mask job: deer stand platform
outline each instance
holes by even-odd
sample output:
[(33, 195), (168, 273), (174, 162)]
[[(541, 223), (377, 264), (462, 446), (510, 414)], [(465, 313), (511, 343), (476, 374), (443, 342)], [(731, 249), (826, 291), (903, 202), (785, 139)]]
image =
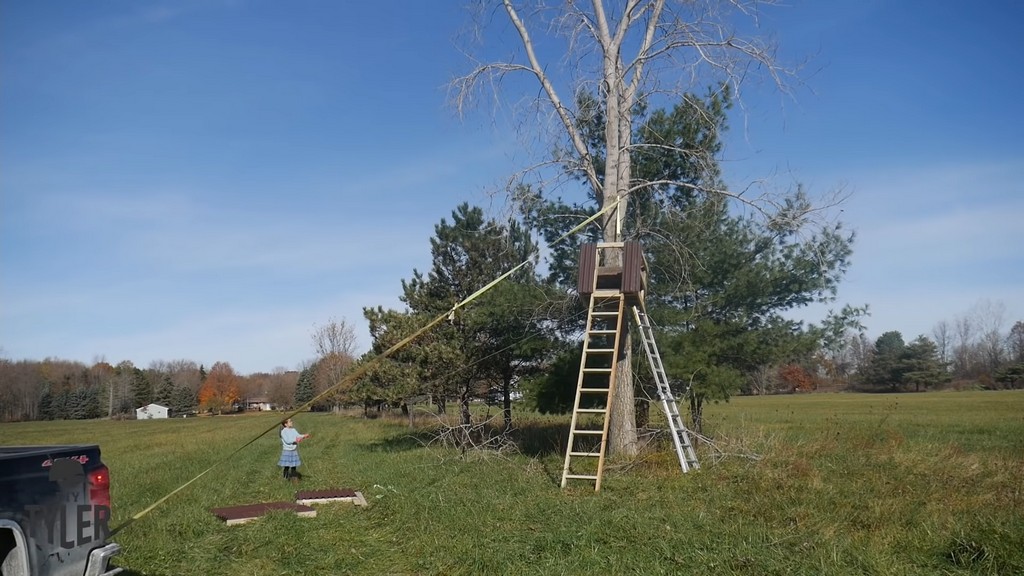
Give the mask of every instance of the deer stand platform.
[(644, 297), (647, 280), (647, 268), (639, 242), (612, 242), (582, 244), (577, 292), (589, 302), (580, 368), (562, 475), (561, 485), (564, 489), (570, 480), (582, 480), (594, 482), (595, 491), (600, 491), (606, 454), (612, 403), (615, 393), (619, 360), (626, 357), (625, 345), (630, 323), (625, 310), (631, 308), (641, 330), (641, 338), (657, 382), (659, 397), (669, 419), (677, 454), (684, 472), (697, 467), (697, 460), (688, 434), (682, 424), (677, 405), (670, 389), (644, 308)]

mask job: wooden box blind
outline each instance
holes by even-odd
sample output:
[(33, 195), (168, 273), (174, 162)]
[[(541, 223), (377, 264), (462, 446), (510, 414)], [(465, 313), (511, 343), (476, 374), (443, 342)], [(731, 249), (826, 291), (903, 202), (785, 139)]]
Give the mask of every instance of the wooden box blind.
[(597, 263), (597, 252), (595, 243), (583, 243), (580, 247), (580, 252), (577, 287), (577, 293), (581, 295), (588, 295), (593, 293)]
[(623, 254), (622, 292), (628, 294), (636, 294), (644, 291), (643, 266), (643, 256), (640, 243), (637, 241), (628, 241), (624, 243)]

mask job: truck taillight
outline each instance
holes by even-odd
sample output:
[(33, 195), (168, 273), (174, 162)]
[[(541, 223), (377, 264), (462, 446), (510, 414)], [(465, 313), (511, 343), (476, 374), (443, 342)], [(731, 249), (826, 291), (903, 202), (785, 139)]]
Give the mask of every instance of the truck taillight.
[(90, 501), (91, 505), (101, 505), (109, 507), (111, 503), (110, 494), (110, 483), (109, 470), (104, 464), (88, 473)]

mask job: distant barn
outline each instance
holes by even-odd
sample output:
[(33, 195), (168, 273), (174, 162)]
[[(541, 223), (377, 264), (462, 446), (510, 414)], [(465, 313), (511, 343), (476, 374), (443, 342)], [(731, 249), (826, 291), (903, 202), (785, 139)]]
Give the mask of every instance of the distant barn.
[(152, 403), (136, 409), (136, 418), (140, 420), (145, 419), (165, 419), (169, 418), (170, 408), (154, 403)]

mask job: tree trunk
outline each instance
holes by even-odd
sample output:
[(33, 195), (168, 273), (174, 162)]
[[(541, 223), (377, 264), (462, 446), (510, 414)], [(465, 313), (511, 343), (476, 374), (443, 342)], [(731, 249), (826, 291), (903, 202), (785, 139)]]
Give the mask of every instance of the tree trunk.
[(702, 434), (702, 412), (704, 399), (703, 395), (696, 394), (691, 392), (689, 400), (690, 400), (690, 409), (693, 428), (693, 433)]
[(629, 324), (624, 317), (622, 329), (624, 333), (620, 341), (619, 360), (616, 367), (616, 380), (614, 393), (611, 399), (611, 408), (607, 454), (611, 456), (631, 458), (638, 454), (638, 441), (636, 423), (635, 396), (632, 377), (630, 335), (628, 331)]
[(511, 375), (506, 375), (503, 382), (503, 417), (505, 430), (508, 431), (511, 427), (511, 421), (512, 417), (511, 412)]
[(467, 383), (463, 388), (460, 395), (460, 424), (464, 426), (469, 426), (471, 423), (471, 416), (469, 402), (470, 404), (470, 384)]
[[(602, 198), (604, 208), (610, 207), (614, 202), (619, 203), (605, 214), (603, 225), (603, 237), (606, 242), (622, 242), (622, 222), (626, 214), (630, 169), (628, 142), (630, 138), (629, 123), (629, 107), (623, 89), (620, 72), (620, 65), (615, 56), (606, 52), (605, 73), (606, 85), (609, 89), (607, 96), (607, 116), (605, 130), (607, 157)], [(630, 323), (623, 314), (620, 328), (621, 334), (616, 373), (616, 390), (611, 402), (610, 426), (607, 450), (608, 455), (630, 458), (638, 454), (638, 440), (635, 417), (635, 397), (633, 380)], [(605, 265), (622, 266), (622, 253), (613, 250), (608, 252), (610, 259)]]
[(637, 400), (636, 415), (636, 425), (638, 430), (646, 428), (650, 422), (650, 401), (646, 398), (641, 398)]

